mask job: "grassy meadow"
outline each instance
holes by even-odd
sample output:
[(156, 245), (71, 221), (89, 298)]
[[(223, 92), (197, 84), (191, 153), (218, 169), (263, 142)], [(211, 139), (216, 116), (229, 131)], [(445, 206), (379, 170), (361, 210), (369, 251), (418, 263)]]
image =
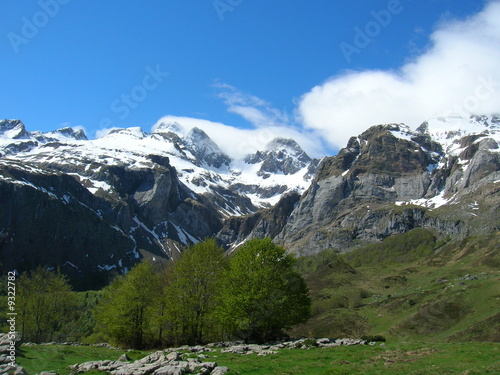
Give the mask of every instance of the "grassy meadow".
[[(216, 352), (209, 354), (207, 361), (216, 361), (219, 365), (228, 367), (236, 374), (500, 374), (500, 233), (479, 237), (471, 237), (460, 241), (436, 240), (432, 233), (423, 229), (418, 229), (405, 234), (392, 237), (378, 244), (363, 247), (346, 255), (333, 250), (298, 259), (297, 268), (307, 281), (312, 300), (312, 316), (308, 323), (296, 327), (288, 333), (293, 337), (363, 338), (380, 340), (374, 345), (325, 348), (287, 349), (266, 356), (246, 355)], [(66, 366), (92, 360), (117, 359), (126, 351), (92, 346), (35, 345), (22, 347), (23, 355), (17, 359), (30, 375), (43, 371), (55, 370), (59, 375), (68, 375), (72, 372)], [(132, 361), (144, 357), (149, 352), (129, 350), (128, 354)], [(96, 297), (92, 293), (87, 299)]]

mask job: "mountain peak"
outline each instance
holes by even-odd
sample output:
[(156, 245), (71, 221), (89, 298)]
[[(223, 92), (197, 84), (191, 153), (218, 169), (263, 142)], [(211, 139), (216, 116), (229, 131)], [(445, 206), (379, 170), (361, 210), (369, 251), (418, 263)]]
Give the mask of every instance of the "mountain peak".
[(175, 122), (161, 122), (153, 128), (153, 133), (167, 133), (171, 132), (181, 136), (182, 133), (182, 129), (179, 123)]
[(112, 129), (106, 136), (106, 137), (116, 135), (123, 135), (130, 136), (141, 139), (145, 137), (145, 133), (143, 132), (142, 128), (138, 127), (132, 127), (128, 128), (120, 128)]
[(193, 127), (188, 133), (186, 137), (188, 139), (194, 142), (204, 141), (209, 140), (211, 141), (210, 137), (201, 129), (197, 127)]
[(27, 133), (24, 125), (21, 120), (15, 119), (11, 120), (0, 120), (0, 135), (6, 138), (15, 139), (23, 138), (27, 136)]
[(68, 138), (76, 140), (88, 140), (87, 136), (84, 130), (82, 129), (75, 128), (70, 127), (66, 127), (50, 132), (45, 134), (56, 135), (60, 135), (65, 138)]
[(257, 151), (256, 153), (245, 156), (244, 161), (248, 164), (256, 164), (261, 163), (261, 167), (257, 174), (265, 177), (271, 174), (280, 173), (287, 175), (295, 174), (296, 173), (311, 163), (312, 159), (306, 154), (295, 140), (283, 138), (276, 138), (268, 143), (264, 151)]
[(197, 127), (195, 127), (190, 130), (186, 136), (185, 141), (188, 148), (198, 161), (205, 164), (210, 167), (220, 168), (224, 165), (228, 166), (232, 160), (227, 155), (222, 152), (217, 144), (201, 129)]
[(303, 149), (300, 146), (296, 141), (290, 138), (283, 138), (279, 137), (274, 139), (266, 145), (266, 150), (272, 151), (276, 151), (280, 149), (285, 149), (290, 153), (296, 155), (298, 155), (304, 153)]

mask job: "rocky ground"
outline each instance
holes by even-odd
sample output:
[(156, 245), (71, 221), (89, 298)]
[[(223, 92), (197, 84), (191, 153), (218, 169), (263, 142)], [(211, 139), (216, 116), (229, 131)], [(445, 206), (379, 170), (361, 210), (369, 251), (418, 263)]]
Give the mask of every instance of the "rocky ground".
[(325, 347), (359, 345), (366, 344), (374, 345), (377, 343), (354, 339), (333, 339), (324, 338), (320, 339), (303, 339), (278, 343), (271, 345), (224, 343), (210, 344), (206, 346), (184, 346), (176, 348), (157, 351), (141, 359), (131, 363), (126, 360), (128, 359), (125, 354), (117, 361), (92, 361), (71, 366), (79, 373), (95, 370), (104, 371), (114, 375), (131, 375), (142, 374), (165, 375), (174, 375), (186, 373), (220, 375), (230, 371), (226, 366), (218, 366), (217, 362), (210, 361), (211, 353), (217, 352), (216, 348), (220, 348), (221, 353), (229, 353), (245, 355), (257, 355), (262, 356), (276, 354), (279, 350), (290, 349), (308, 349), (312, 347)]
[[(244, 355), (254, 355), (263, 356), (276, 354), (279, 350), (296, 349), (308, 349), (316, 347), (327, 347), (361, 345), (376, 345), (376, 343), (358, 339), (336, 339), (322, 338), (320, 339), (302, 339), (262, 345), (227, 342), (211, 344), (204, 346), (184, 346), (156, 351), (141, 359), (131, 362), (126, 353), (117, 360), (90, 361), (73, 365), (69, 367), (75, 373), (84, 373), (92, 371), (99, 371), (106, 372), (112, 375), (167, 375), (190, 374), (203, 374), (220, 375), (231, 371), (227, 366), (221, 366), (215, 361), (216, 353), (230, 353)], [(9, 370), (14, 370), (13, 375), (25, 375), (26, 373), (22, 367), (18, 366), (13, 367), (7, 364), (0, 366), (0, 373), (5, 373)], [(42, 372), (36, 375), (57, 375), (57, 372)], [(64, 343), (64, 345), (82, 345), (75, 343)], [(106, 343), (97, 345), (110, 347)], [(28, 343), (23, 345), (28, 346), (33, 344)], [(47, 343), (51, 345), (56, 343)]]
[(13, 375), (26, 375), (26, 373), (22, 367), (18, 366), (15, 362), (16, 357), (20, 354), (19, 349), (19, 344), (21, 339), (20, 334), (16, 333), (10, 334), (4, 333), (6, 334), (0, 334), (0, 374), (6, 374), (8, 370), (11, 370)]

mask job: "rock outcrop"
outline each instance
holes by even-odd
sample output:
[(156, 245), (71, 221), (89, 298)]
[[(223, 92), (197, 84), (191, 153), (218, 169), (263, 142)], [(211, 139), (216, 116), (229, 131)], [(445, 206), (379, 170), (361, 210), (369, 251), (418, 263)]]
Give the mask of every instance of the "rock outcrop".
[(359, 345), (375, 345), (377, 342), (369, 342), (364, 340), (347, 338), (339, 339), (319, 338), (321, 339), (300, 339), (264, 345), (235, 343), (218, 343), (193, 347), (185, 346), (177, 348), (156, 351), (143, 358), (133, 362), (118, 360), (91, 361), (70, 366), (70, 370), (82, 373), (93, 371), (99, 371), (106, 372), (112, 375), (131, 375), (140, 374), (163, 375), (175, 375), (189, 373), (200, 374), (223, 375), (231, 370), (225, 366), (220, 366), (217, 362), (207, 361), (212, 355), (217, 354), (219, 349), (221, 353), (227, 353), (238, 354), (247, 356), (252, 355), (263, 356), (276, 354), (279, 350), (322, 348)]
[(335, 156), (323, 159), (311, 184), (286, 217), (279, 220), (281, 229), (278, 234), (266, 229), (268, 225), (261, 217), (272, 216), (273, 209), (245, 217), (228, 220), (218, 236), (224, 241), (232, 239), (236, 245), (247, 238), (269, 236), (292, 252), (302, 255), (313, 254), (329, 248), (347, 251), (361, 245), (376, 242), (394, 234), (406, 232), (417, 227), (433, 228), (439, 236), (465, 237), (469, 235), (489, 233), (500, 230), (500, 214), (497, 208), (499, 204), (500, 176), (499, 129), (497, 117), (474, 117), (464, 124), (480, 130), (475, 132), (468, 132), (460, 130), (437, 133), (430, 130), (427, 122), (414, 131), (402, 124), (379, 125), (370, 128), (357, 137), (352, 137), (346, 146)]

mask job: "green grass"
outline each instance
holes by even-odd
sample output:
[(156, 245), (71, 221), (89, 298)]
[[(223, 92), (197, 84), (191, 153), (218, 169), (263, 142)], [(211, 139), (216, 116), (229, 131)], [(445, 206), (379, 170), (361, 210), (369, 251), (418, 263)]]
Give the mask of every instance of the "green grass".
[[(107, 360), (116, 360), (127, 351), (89, 346), (73, 346), (51, 345), (37, 345), (35, 346), (22, 346), (23, 356), (17, 358), (17, 363), (21, 365), (31, 375), (44, 371), (54, 370), (60, 375), (67, 375), (71, 372), (67, 367), (74, 364), (90, 361)], [(127, 352), (127, 354), (132, 360), (136, 360), (146, 356), (148, 352), (140, 351)], [(97, 372), (92, 374), (99, 374)]]
[[(223, 353), (209, 353), (208, 361), (216, 361), (219, 365), (228, 366), (232, 373), (246, 375), (272, 374), (281, 375), (309, 374), (313, 375), (340, 374), (490, 374), (500, 373), (500, 345), (493, 343), (442, 343), (420, 344), (389, 343), (384, 346), (355, 346), (345, 347), (302, 349), (284, 349), (275, 354), (264, 356)], [(56, 370), (59, 375), (66, 375), (70, 373), (66, 366), (79, 362), (107, 359), (115, 360), (124, 352), (105, 348), (52, 346), (24, 347), (26, 357), (19, 359), (20, 364), (32, 375), (41, 371)], [(128, 354), (134, 361), (148, 354), (144, 352), (129, 352)], [(88, 374), (96, 375), (101, 373), (95, 371)]]
[(275, 374), (279, 375), (306, 374), (316, 375), (339, 374), (455, 374), (463, 373), (472, 374), (492, 374), (500, 372), (500, 363), (498, 359), (500, 352), (500, 345), (488, 343), (470, 343), (466, 344), (455, 344), (407, 345), (391, 344), (384, 346), (358, 346), (302, 350), (298, 349), (281, 351), (277, 354), (264, 357), (253, 356), (221, 355), (217, 360), (240, 374)]
[[(379, 244), (359, 249), (346, 256), (339, 255), (334, 251), (328, 251), (313, 257), (299, 259), (298, 266), (305, 276), (313, 299), (312, 317), (308, 323), (291, 330), (291, 336), (342, 337), (357, 337), (370, 334), (380, 334), (397, 341), (500, 341), (500, 319), (498, 307), (500, 303), (500, 233), (494, 233), (488, 236), (470, 237), (460, 242), (433, 240), (430, 232), (421, 229), (402, 235), (394, 236)], [(459, 280), (467, 274), (478, 277), (474, 280)], [(349, 259), (359, 264), (354, 268), (349, 264)], [(433, 243), (435, 247), (429, 252)]]
[[(291, 336), (342, 338), (346, 337), (359, 338), (364, 335), (383, 335), (387, 340), (387, 346), (359, 346), (304, 350), (283, 350), (276, 354), (263, 357), (218, 353), (211, 354), (209, 360), (228, 367), (239, 374), (488, 374), (500, 373), (500, 311), (500, 233), (454, 241), (434, 239), (429, 232), (415, 231), (407, 235), (393, 238), (379, 245), (363, 248), (350, 257), (358, 266), (349, 265), (349, 258), (332, 251), (325, 252), (316, 256), (299, 259), (298, 269), (303, 273), (310, 289), (313, 302), (313, 315), (308, 323), (295, 328), (290, 332)], [(68, 365), (94, 360), (118, 359), (125, 351), (91, 347), (49, 346), (22, 347), (26, 357), (19, 357), (18, 362), (32, 375), (42, 371), (56, 370), (59, 375), (69, 375)], [(127, 353), (134, 360), (146, 356), (146, 352)], [(467, 274), (479, 277), (474, 280), (461, 280)]]

